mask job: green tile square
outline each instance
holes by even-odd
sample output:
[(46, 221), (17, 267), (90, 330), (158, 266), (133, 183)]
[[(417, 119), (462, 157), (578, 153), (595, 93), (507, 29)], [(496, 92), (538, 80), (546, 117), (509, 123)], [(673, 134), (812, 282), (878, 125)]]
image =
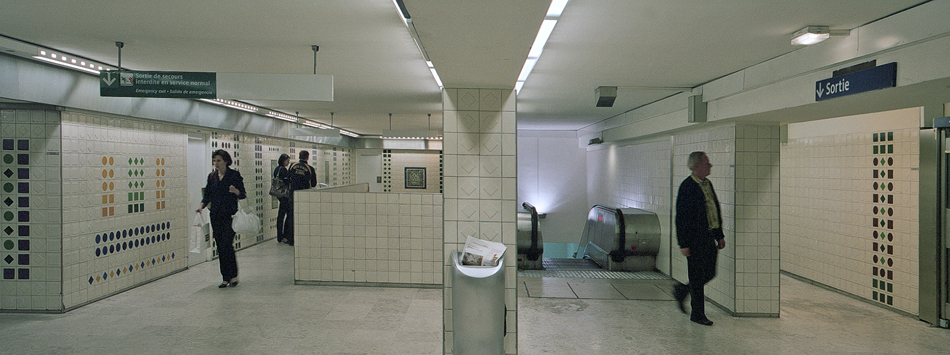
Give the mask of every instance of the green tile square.
[(887, 135), (887, 140), (889, 141), (893, 141), (894, 139), (894, 132), (888, 132)]
[(872, 137), (873, 142), (878, 142), (878, 134), (873, 132)]
[(132, 192), (129, 192), (128, 195), (128, 200), (126, 200), (130, 202), (134, 200), (134, 195), (136, 195)]
[(887, 283), (887, 292), (893, 293), (893, 284), (891, 283)]
[(878, 280), (876, 279), (872, 279), (872, 287), (877, 288), (878, 286)]
[(877, 155), (878, 153), (879, 146), (878, 145), (874, 145), (873, 148), (873, 154)]
[(893, 154), (893, 146), (894, 148), (893, 144), (889, 144), (888, 147), (888, 154)]

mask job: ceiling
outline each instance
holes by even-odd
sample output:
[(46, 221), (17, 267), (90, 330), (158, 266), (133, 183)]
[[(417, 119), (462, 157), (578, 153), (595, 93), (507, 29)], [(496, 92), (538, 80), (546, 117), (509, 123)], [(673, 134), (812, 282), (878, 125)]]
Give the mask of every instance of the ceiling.
[[(260, 73), (329, 74), (334, 76), (334, 102), (246, 100), (247, 102), (314, 120), (364, 135), (378, 135), (385, 129), (408, 130), (441, 129), (441, 93), (392, 0), (333, 1), (327, 0), (282, 0), (276, 1), (148, 0), (100, 1), (52, 0), (0, 0), (0, 34), (90, 59), (115, 65), (118, 57), (117, 41), (123, 42), (122, 68), (137, 70)], [(671, 88), (694, 87), (797, 49), (789, 43), (791, 33), (807, 25), (825, 25), (835, 29), (852, 29), (927, 1), (912, 0), (768, 0), (746, 1), (672, 0), (571, 0), (567, 5), (538, 62), (518, 96), (518, 129), (545, 130), (575, 130), (680, 92)], [(447, 88), (513, 88), (550, 1), (546, 0), (404, 0), (422, 45)], [(594, 107), (596, 86), (619, 86), (617, 101), (611, 108)], [(319, 45), (316, 57), (310, 46)]]

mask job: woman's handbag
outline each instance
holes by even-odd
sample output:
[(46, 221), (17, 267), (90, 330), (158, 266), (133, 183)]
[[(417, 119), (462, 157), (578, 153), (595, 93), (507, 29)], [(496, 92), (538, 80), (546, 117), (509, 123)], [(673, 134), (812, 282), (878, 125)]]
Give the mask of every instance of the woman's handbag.
[(246, 207), (239, 203), (239, 209), (232, 217), (232, 229), (237, 233), (247, 236), (253, 236), (259, 234), (261, 231), (261, 219), (255, 214), (247, 211)]
[(273, 177), (271, 187), (269, 193), (272, 196), (283, 199), (290, 197), (291, 191), (290, 186), (284, 180), (280, 178), (275, 176)]

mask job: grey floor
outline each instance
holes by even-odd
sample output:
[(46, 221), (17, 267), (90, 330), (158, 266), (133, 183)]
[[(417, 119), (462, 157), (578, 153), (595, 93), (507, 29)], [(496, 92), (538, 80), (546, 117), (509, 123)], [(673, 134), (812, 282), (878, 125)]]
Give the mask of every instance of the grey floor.
[[(217, 261), (200, 264), (185, 271), (63, 314), (0, 314), (0, 354), (440, 354), (442, 346), (441, 289), (322, 286), (293, 286), (291, 247), (271, 241), (238, 252), (241, 280), (237, 288), (218, 289)], [(781, 318), (732, 318), (711, 304), (706, 312), (717, 324), (708, 328), (691, 322), (677, 310), (668, 292), (669, 280), (615, 280), (570, 278), (521, 277), (519, 293), (519, 350), (521, 354), (859, 354), (945, 354), (950, 352), (950, 330), (930, 327), (918, 320), (783, 276)]]

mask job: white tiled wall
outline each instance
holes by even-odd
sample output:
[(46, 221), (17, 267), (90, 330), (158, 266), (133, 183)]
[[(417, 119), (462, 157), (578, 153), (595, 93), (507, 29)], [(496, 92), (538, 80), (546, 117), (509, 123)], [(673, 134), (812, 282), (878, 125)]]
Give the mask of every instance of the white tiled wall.
[(507, 246), (504, 270), (506, 279), (507, 333), (504, 340), (505, 352), (509, 354), (517, 354), (517, 275), (514, 254), (516, 248), (517, 176), (515, 92), (511, 90), (483, 89), (444, 89), (443, 94), (444, 148), (444, 250), (442, 255), (444, 271), (444, 352), (449, 353), (453, 352), (452, 311), (451, 254), (462, 249), (467, 236), (473, 236), (481, 239), (501, 242)]
[[(390, 150), (383, 150), (383, 192), (410, 193), (442, 193), (442, 155), (440, 151), (418, 151)], [(425, 172), (425, 188), (406, 188), (406, 168), (423, 168)], [(500, 163), (495, 168), (496, 174), (500, 176)]]
[(62, 115), (62, 158), (63, 304), (68, 309), (185, 268), (187, 264), (187, 235), (189, 222), (183, 212), (187, 200), (186, 161), (187, 135), (182, 127), (112, 116), (65, 111)]
[(781, 147), (782, 180), (781, 191), (782, 269), (874, 302), (914, 314), (918, 312), (918, 226), (919, 108), (902, 110), (789, 125), (788, 142)]
[(297, 281), (435, 285), (441, 284), (442, 216), (442, 197), (438, 194), (330, 192), (313, 190), (295, 192), (295, 277)]
[(60, 111), (1, 110), (0, 115), (0, 139), (3, 143), (0, 153), (0, 271), (0, 310), (46, 310), (57, 311), (63, 309), (62, 290), (62, 201), (60, 197), (62, 189), (61, 165)]

